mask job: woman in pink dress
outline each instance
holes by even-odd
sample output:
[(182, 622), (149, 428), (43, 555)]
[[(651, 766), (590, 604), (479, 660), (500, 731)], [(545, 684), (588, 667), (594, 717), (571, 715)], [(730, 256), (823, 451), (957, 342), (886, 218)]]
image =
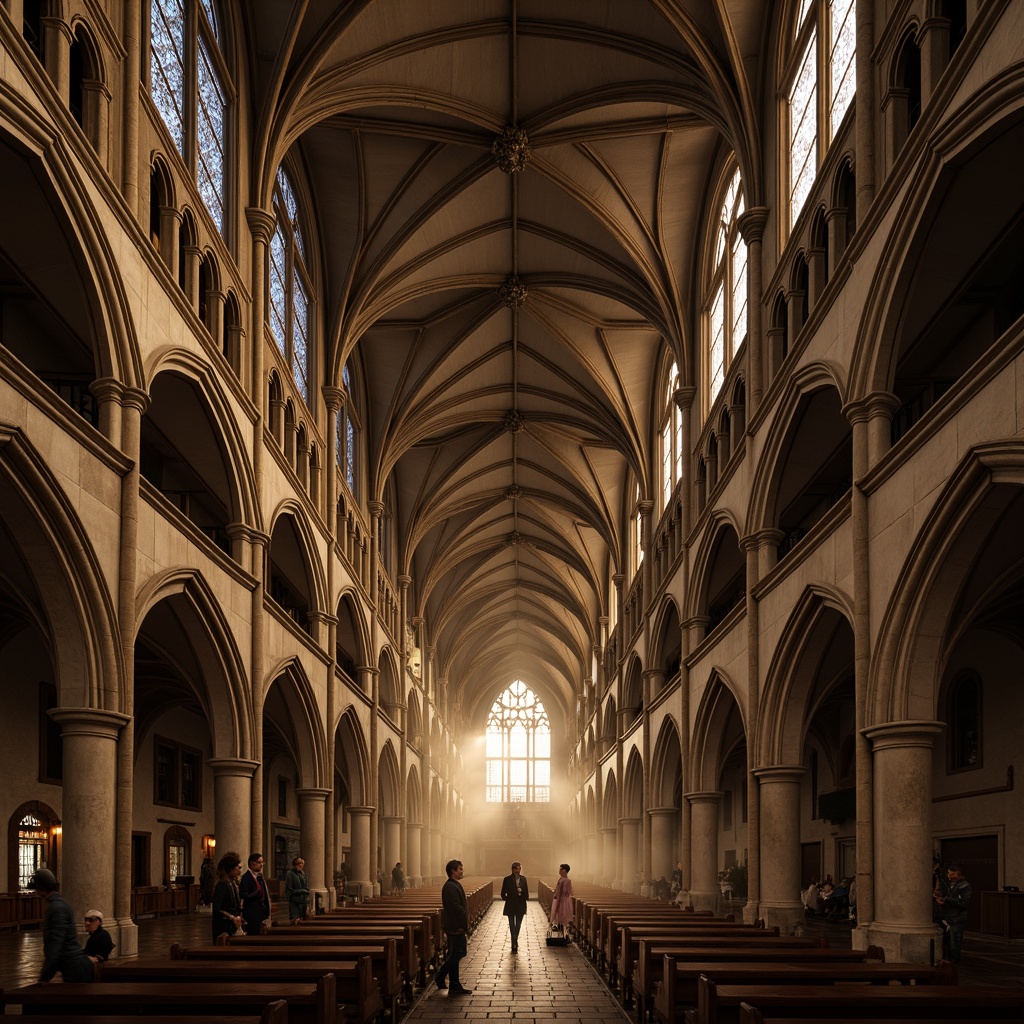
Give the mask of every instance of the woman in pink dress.
[(559, 879), (555, 886), (550, 913), (550, 921), (553, 927), (562, 930), (565, 924), (571, 923), (574, 919), (574, 913), (572, 901), (572, 884), (568, 877), (570, 866), (564, 863), (559, 868)]

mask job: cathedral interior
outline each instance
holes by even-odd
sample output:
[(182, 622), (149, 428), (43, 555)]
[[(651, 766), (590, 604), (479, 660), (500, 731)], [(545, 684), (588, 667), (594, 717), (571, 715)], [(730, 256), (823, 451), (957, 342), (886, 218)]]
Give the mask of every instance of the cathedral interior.
[(15, 916), (34, 868), (52, 867), (75, 906), (101, 906), (122, 953), (132, 952), (138, 901), (195, 879), (206, 853), (262, 850), (275, 880), (299, 851), (321, 900), (374, 893), (399, 861), (411, 885), (439, 882), (453, 856), (473, 875), (558, 873), (645, 895), (682, 865), (684, 897), (697, 909), (715, 909), (728, 889), (745, 919), (795, 929), (810, 876), (856, 879), (855, 945), (880, 944), (893, 959), (925, 959), (932, 940), (932, 862), (961, 862), (975, 890), (970, 929), (985, 933), (1024, 878), (1024, 807), (1013, 776), (1022, 751), (1018, 686), (1024, 616), (1024, 4), (1001, 0), (0, 0), (0, 733), (5, 777), (4, 914)]

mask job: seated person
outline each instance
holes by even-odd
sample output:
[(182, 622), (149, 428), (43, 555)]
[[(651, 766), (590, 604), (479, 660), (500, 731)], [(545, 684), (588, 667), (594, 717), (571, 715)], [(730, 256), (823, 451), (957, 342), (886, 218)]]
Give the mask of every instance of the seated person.
[(827, 901), (825, 912), (826, 916), (839, 918), (847, 915), (848, 909), (849, 879), (842, 879), (832, 890)]
[(92, 960), (94, 964), (106, 961), (114, 948), (114, 944), (110, 935), (103, 926), (103, 915), (101, 911), (93, 909), (87, 912), (84, 919), (87, 933), (87, 937), (84, 948), (85, 954)]
[(802, 898), (806, 913), (811, 914), (818, 914), (821, 910), (821, 896), (819, 884), (819, 877), (812, 874), (810, 882), (806, 890), (802, 894)]

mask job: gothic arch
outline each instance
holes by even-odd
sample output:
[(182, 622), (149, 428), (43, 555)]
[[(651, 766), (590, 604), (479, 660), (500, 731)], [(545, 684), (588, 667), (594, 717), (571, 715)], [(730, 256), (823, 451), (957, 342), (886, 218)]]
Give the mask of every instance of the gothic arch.
[(712, 672), (696, 712), (692, 733), (689, 772), (691, 791), (716, 790), (723, 758), (733, 744), (736, 733), (746, 737), (747, 729), (742, 695), (733, 682), (721, 669), (715, 668)]
[(422, 788), (419, 769), (415, 763), (409, 766), (406, 782), (406, 821), (413, 823), (422, 823), (424, 819), (424, 809), (422, 803)]
[(913, 285), (921, 255), (927, 245), (930, 228), (947, 192), (946, 185), (984, 146), (1008, 129), (1019, 129), (1024, 113), (1024, 68), (1019, 63), (995, 76), (984, 88), (958, 109), (935, 131), (912, 179), (906, 183), (904, 195), (867, 294), (854, 348), (856, 356), (850, 370), (850, 400), (861, 400), (873, 392), (890, 390), (895, 373), (895, 364), (906, 299)]
[(401, 776), (398, 759), (392, 742), (389, 738), (384, 744), (378, 760), (379, 802), (377, 806), (378, 817), (396, 815), (400, 813), (402, 804), (401, 799), (402, 791)]
[(689, 618), (707, 613), (708, 591), (711, 585), (710, 575), (722, 543), (730, 530), (735, 538), (738, 547), (740, 538), (743, 534), (738, 523), (732, 513), (725, 509), (716, 509), (710, 516), (706, 527), (703, 531), (694, 557), (693, 566), (689, 581), (689, 593), (685, 595), (684, 610), (684, 617)]
[(647, 804), (652, 807), (665, 807), (674, 806), (677, 796), (676, 780), (682, 771), (680, 739), (676, 721), (668, 715), (663, 721), (655, 744), (651, 763), (649, 792)]
[(739, 534), (744, 536), (774, 525), (775, 503), (792, 425), (803, 400), (827, 388), (835, 389), (841, 407), (845, 401), (846, 384), (841, 367), (819, 361), (808, 364), (795, 371), (786, 382), (786, 389), (780, 400), (761, 455), (755, 470), (750, 490), (750, 498), (746, 514), (746, 529)]
[(802, 764), (806, 730), (814, 714), (813, 700), (817, 669), (824, 659), (826, 649), (839, 627), (846, 625), (852, 641), (853, 599), (832, 586), (810, 585), (803, 591), (782, 632), (767, 670), (758, 716), (759, 734), (751, 745), (752, 759), (757, 765)]
[(51, 647), (50, 655), (58, 688), (58, 702), (63, 706), (123, 711), (125, 698), (124, 669), (114, 640), (118, 635), (115, 609), (97, 555), (69, 497), (64, 493), (43, 457), (20, 428), (0, 422), (0, 546), (7, 547), (5, 533), (13, 545), (7, 571), (10, 575), (17, 563), (24, 578), (23, 593), (34, 593), (40, 625), (48, 637)]
[(354, 706), (348, 705), (341, 714), (335, 728), (335, 763), (332, 767), (332, 778), (340, 772), (344, 776), (351, 802), (355, 806), (371, 806), (376, 797), (368, 792), (368, 786), (371, 775), (368, 745), (363, 726), (358, 717)]
[(291, 518), (301, 550), (311, 602), (310, 611), (326, 611), (326, 579), (323, 565), (319, 555), (319, 546), (316, 535), (302, 506), (297, 500), (289, 498), (280, 502), (270, 517), (270, 533), (272, 538), (275, 528), (283, 517)]
[(251, 758), (255, 749), (255, 728), (246, 668), (220, 602), (200, 571), (189, 568), (175, 568), (159, 574), (140, 585), (136, 601), (136, 642), (142, 633), (150, 613), (165, 602), (175, 623), (181, 628), (196, 661), (202, 668), (203, 692), (195, 694), (206, 711), (215, 757)]
[(328, 786), (326, 737), (319, 705), (308, 676), (297, 657), (288, 657), (277, 661), (267, 673), (263, 701), (263, 730), (266, 737), (268, 726), (268, 704), (276, 689), (283, 701), (283, 713), (287, 716), (291, 734), (287, 737), (281, 724), (273, 721), (272, 726), (277, 730), (288, 747), (288, 751), (299, 770), (300, 786), (319, 788)]
[(610, 770), (603, 788), (601, 815), (602, 827), (607, 828), (617, 829), (618, 825), (619, 809), (618, 788), (615, 770)]
[[(1005, 573), (1017, 539), (1005, 524), (1024, 508), (1024, 448), (1018, 439), (975, 447), (961, 461), (934, 504), (914, 542), (883, 615), (868, 684), (866, 726), (902, 720), (931, 720), (935, 718), (944, 662), (957, 633), (953, 622), (976, 607), (981, 597), (971, 589), (972, 576), (983, 554), (1002, 544), (997, 560), (1001, 572)], [(1009, 569), (1020, 571), (1023, 561), (1019, 553)]]

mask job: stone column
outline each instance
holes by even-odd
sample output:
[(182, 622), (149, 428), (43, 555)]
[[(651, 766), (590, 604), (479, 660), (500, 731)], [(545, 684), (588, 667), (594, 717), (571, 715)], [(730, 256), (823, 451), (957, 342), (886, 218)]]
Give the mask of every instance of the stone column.
[(688, 793), (684, 795), (691, 807), (691, 866), (690, 901), (695, 910), (715, 910), (721, 893), (718, 883), (718, 833), (720, 804), (723, 794), (716, 791)]
[(932, 746), (944, 726), (942, 722), (909, 720), (870, 727), (862, 731), (872, 745), (874, 776), (874, 920), (867, 925), (867, 943), (883, 946), (887, 961), (929, 962), (936, 931), (932, 922), (930, 885), (933, 846), (931, 805), (932, 785)]
[(616, 844), (618, 831), (615, 827), (608, 826), (600, 829), (602, 858), (600, 884), (611, 887), (614, 883), (617, 860)]
[(622, 891), (638, 894), (639, 890), (638, 872), (640, 863), (639, 858), (639, 819), (625, 817), (619, 819), (622, 835), (621, 861), (622, 867)]
[(804, 923), (804, 912), (800, 894), (800, 781), (806, 770), (800, 765), (779, 765), (755, 769), (753, 773), (759, 781), (761, 814), (760, 819), (760, 892), (759, 911), (767, 927), (778, 926), (785, 935)]
[(364, 899), (372, 895), (374, 890), (374, 874), (371, 869), (370, 820), (375, 808), (366, 806), (349, 807), (350, 827), (350, 868), (352, 876), (349, 881), (358, 887), (359, 898)]
[(429, 865), (425, 868), (424, 875), (429, 877), (434, 884), (446, 879), (441, 851), (441, 827), (432, 827), (429, 831), (429, 844), (430, 852)]
[[(118, 712), (89, 708), (57, 708), (48, 713), (61, 726), (63, 747), (62, 827), (63, 857), (60, 867), (61, 890), (80, 915), (89, 907), (112, 908), (115, 904), (115, 861), (110, 844), (116, 835), (118, 736), (130, 718)], [(119, 941), (120, 926), (111, 922), (112, 939)]]
[(660, 807), (647, 810), (651, 823), (651, 862), (648, 882), (652, 883), (663, 876), (669, 881), (677, 859), (675, 855), (674, 838), (677, 832), (677, 821), (678, 807)]
[(53, 82), (61, 102), (67, 107), (70, 97), (70, 49), (74, 38), (70, 25), (60, 17), (47, 16), (41, 18), (43, 37), (43, 51), (45, 67)]
[(414, 888), (422, 885), (424, 881), (422, 874), (422, 847), (424, 831), (423, 823), (407, 823), (406, 828), (408, 853), (407, 854), (407, 884)]
[(250, 850), (256, 848), (250, 846), (252, 833), (251, 813), (251, 795), (253, 774), (259, 766), (258, 762), (246, 759), (226, 758), (212, 758), (206, 762), (214, 774), (214, 831), (217, 841), (217, 851), (222, 854), (230, 850), (238, 852), (244, 864)]
[(310, 909), (316, 906), (316, 899), (319, 894), (321, 909), (328, 909), (328, 890), (324, 880), (326, 876), (325, 859), (325, 847), (326, 801), (333, 791), (322, 788), (298, 788), (295, 793), (298, 799), (301, 836), (301, 855), (306, 861), (305, 871), (310, 891), (309, 900)]
[(383, 888), (385, 893), (390, 892), (391, 884), (391, 872), (397, 862), (401, 862), (401, 828), (403, 820), (401, 816), (394, 815), (392, 816), (382, 816), (382, 841), (383, 873), (384, 881)]
[(856, 222), (858, 226), (863, 224), (873, 201), (875, 189), (875, 143), (874, 136), (876, 112), (875, 89), (874, 34), (875, 0), (856, 0), (856, 142), (855, 155), (857, 200), (856, 207)]
[(121, 182), (122, 194), (133, 216), (140, 217), (139, 163), (140, 101), (142, 32), (141, 4), (124, 4), (123, 41), (125, 54), (124, 63), (124, 84), (122, 101), (121, 134), (122, 156)]
[[(762, 305), (763, 275), (762, 270), (762, 239), (769, 211), (767, 207), (751, 207), (738, 218), (737, 226), (748, 247), (747, 271), (748, 279), (748, 358), (749, 376), (747, 422), (751, 420), (760, 403), (765, 385), (763, 352), (764, 348)], [(689, 447), (683, 450), (689, 456)]]

